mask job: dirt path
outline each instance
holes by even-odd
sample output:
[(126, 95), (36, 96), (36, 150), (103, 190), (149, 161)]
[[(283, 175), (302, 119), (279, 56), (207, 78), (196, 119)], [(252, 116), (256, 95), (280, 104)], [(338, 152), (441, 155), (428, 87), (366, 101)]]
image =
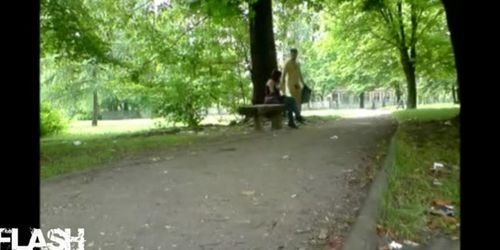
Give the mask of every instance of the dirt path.
[[(284, 129), (277, 132), (268, 131), (215, 142), (208, 142), (180, 150), (158, 154), (158, 160), (154, 162), (149, 157), (139, 162), (123, 162), (118, 166), (43, 182), (41, 188), (41, 216), (42, 230), (64, 227), (85, 229), (86, 249), (317, 249), (324, 243), (323, 236), (335, 237), (345, 235), (354, 219), (366, 190), (360, 181), (361, 175), (382, 139), (388, 139), (393, 130), (392, 121), (387, 117), (378, 117), (313, 123), (296, 130)], [(329, 233), (323, 235), (325, 228)], [(335, 134), (339, 139), (332, 139)]]

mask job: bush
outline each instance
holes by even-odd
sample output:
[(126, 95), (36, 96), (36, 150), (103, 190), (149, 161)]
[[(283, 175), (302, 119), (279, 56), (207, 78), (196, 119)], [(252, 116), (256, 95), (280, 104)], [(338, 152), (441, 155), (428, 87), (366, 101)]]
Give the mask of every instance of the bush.
[[(81, 121), (84, 120), (92, 120), (93, 118), (93, 110), (79, 110), (76, 114), (72, 116), (73, 119)], [(103, 114), (99, 113), (98, 118), (98, 120), (102, 120), (102, 115)]]
[(187, 84), (180, 81), (169, 83), (168, 87), (162, 91), (160, 95), (158, 95), (155, 105), (155, 113), (170, 122), (186, 124), (189, 128), (194, 128), (198, 127), (203, 118), (204, 108), (210, 107), (211, 101), (208, 91), (204, 85), (195, 83)]
[(57, 110), (52, 107), (46, 103), (42, 103), (40, 110), (40, 137), (56, 134), (63, 131), (67, 126), (67, 122), (62, 114)]

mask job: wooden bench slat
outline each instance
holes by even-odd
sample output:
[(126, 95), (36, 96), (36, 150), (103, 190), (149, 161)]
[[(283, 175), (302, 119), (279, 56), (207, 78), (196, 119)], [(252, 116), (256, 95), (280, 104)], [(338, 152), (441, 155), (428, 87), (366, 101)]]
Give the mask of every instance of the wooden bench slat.
[(253, 116), (255, 121), (255, 127), (258, 131), (262, 129), (261, 120), (261, 116), (271, 116), (272, 124), (272, 129), (280, 129), (282, 126), (281, 122), (282, 118), (281, 114), (285, 109), (284, 104), (258, 104), (254, 105), (242, 106), (238, 108), (238, 113), (247, 116)]
[(284, 111), (285, 108), (283, 104), (258, 104), (260, 105), (247, 106), (243, 106), (238, 108), (238, 113), (243, 114), (253, 115), (256, 113), (260, 114), (271, 113), (277, 111)]

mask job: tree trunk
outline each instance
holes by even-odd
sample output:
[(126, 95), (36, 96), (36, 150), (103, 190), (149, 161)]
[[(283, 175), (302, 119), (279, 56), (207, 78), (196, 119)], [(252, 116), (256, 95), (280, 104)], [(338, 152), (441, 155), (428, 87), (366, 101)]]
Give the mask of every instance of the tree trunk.
[(98, 99), (97, 90), (94, 90), (93, 95), (93, 113), (92, 126), (97, 126), (98, 124), (99, 109), (98, 104)]
[(450, 33), (451, 41), (454, 54), (457, 76), (457, 101), (461, 102), (462, 99), (461, 94), (461, 87), (464, 82), (463, 68), (462, 59), (463, 52), (462, 41), (464, 40), (459, 38), (459, 34), (464, 34), (458, 32), (459, 27), (457, 27), (459, 21), (462, 16), (460, 12), (460, 1), (452, 0), (442, 0), (446, 14), (447, 22)]
[(402, 93), (400, 88), (399, 85), (399, 83), (396, 87), (395, 93), (396, 97), (396, 104), (399, 104), (401, 100)]
[(115, 100), (113, 97), (110, 102), (110, 106), (109, 110), (112, 111), (116, 111), (117, 107), (116, 102), (115, 104)]
[(410, 57), (408, 56), (407, 49), (405, 48), (400, 50), (401, 62), (405, 75), (407, 83), (407, 108), (409, 109), (413, 109), (417, 108), (417, 103), (416, 82), (415, 67), (413, 63), (410, 61)]
[(363, 109), (364, 107), (365, 92), (361, 92), (359, 96), (359, 105), (360, 109)]
[[(243, 81), (239, 81), (240, 84), (241, 96), (242, 99), (244, 104), (246, 104), (246, 96), (244, 88), (244, 84)], [(239, 75), (241, 75), (241, 70), (239, 66), (237, 66), (238, 74)]]
[(250, 37), (251, 59), (251, 72), (253, 87), (253, 91), (252, 104), (259, 104), (263, 103), (265, 94), (265, 85), (273, 69), (277, 69), (276, 51), (274, 37), (272, 15), (272, 0), (258, 0), (258, 1), (250, 5)]
[(410, 8), (411, 12), (411, 25), (409, 45), (407, 43), (403, 19), (403, 10), (402, 1), (397, 1), (397, 13), (399, 25), (399, 45), (400, 61), (404, 71), (407, 84), (407, 109), (413, 109), (417, 108), (416, 83), (415, 67), (416, 57), (416, 39), (417, 19), (416, 10), (414, 4), (411, 4)]
[(455, 86), (452, 86), (452, 90), (451, 88), (452, 93), (453, 103), (458, 104), (457, 95), (457, 94)]
[(126, 111), (124, 112), (129, 111), (129, 106), (127, 101), (125, 100), (123, 103), (123, 110)]

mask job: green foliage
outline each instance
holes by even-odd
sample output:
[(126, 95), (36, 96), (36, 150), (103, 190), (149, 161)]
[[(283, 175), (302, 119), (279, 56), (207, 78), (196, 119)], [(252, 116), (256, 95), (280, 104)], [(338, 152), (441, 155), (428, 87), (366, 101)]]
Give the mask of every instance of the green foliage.
[(49, 135), (53, 135), (62, 132), (67, 126), (67, 121), (61, 112), (55, 109), (48, 103), (42, 102), (40, 109), (40, 136), (43, 137)]
[[(67, 0), (43, 0), (41, 4), (41, 99), (64, 111), (70, 117), (88, 118), (92, 110), (92, 94), (97, 91), (101, 111), (116, 110), (119, 103), (126, 102), (137, 111), (152, 111), (171, 122), (176, 121), (196, 126), (207, 108), (218, 105), (235, 112), (237, 106), (250, 101), (251, 92), (249, 40), (248, 5), (253, 0), (232, 0), (164, 1), (159, 5), (153, 5), (159, 1)], [(380, 87), (395, 88), (405, 81), (397, 49), (392, 42), (391, 31), (394, 27), (387, 27), (376, 10), (382, 8), (394, 8), (395, 1), (362, 1), (281, 0), (272, 2), (279, 66), (283, 65), (291, 47), (299, 48), (299, 58), (306, 83), (313, 89), (313, 99), (321, 99), (340, 86), (357, 93)], [(422, 96), (449, 93), (456, 82), (453, 56), (442, 8), (434, 2), (415, 1), (421, 11), (419, 18), (416, 65), (419, 91)], [(410, 25), (406, 15), (403, 24)]]
[[(137, 134), (137, 136), (131, 136), (127, 133), (119, 135), (95, 135), (90, 138), (77, 137), (82, 144), (76, 147), (72, 142), (68, 142), (65, 138), (49, 140), (41, 140), (40, 162), (41, 166), (40, 174), (42, 179), (101, 167), (114, 161), (141, 156), (146, 152), (153, 150), (163, 150), (171, 148), (174, 145), (182, 143), (195, 143), (206, 138), (192, 135), (185, 135), (179, 134), (173, 135), (169, 134), (165, 135), (147, 136), (142, 133)], [(115, 141), (118, 143), (110, 143), (110, 141)]]
[[(383, 0), (361, 0), (359, 1), (335, 1), (325, 5), (327, 14), (322, 17), (326, 27), (326, 34), (322, 39), (321, 43), (328, 44), (323, 51), (334, 51), (337, 57), (330, 63), (333, 74), (337, 76), (342, 85), (355, 92), (361, 92), (381, 87), (397, 89), (406, 80), (401, 62), (401, 48), (406, 47), (409, 54), (414, 53), (409, 50), (414, 43), (416, 50), (416, 70), (419, 93), (426, 95), (430, 93), (450, 93), (449, 89), (455, 78), (452, 49), (447, 29), (443, 8), (438, 1), (423, 1), (415, 0), (411, 1)], [(397, 13), (397, 7), (400, 2), (402, 6), (401, 24)], [(413, 10), (416, 14), (416, 27), (412, 26), (411, 14)], [(405, 29), (404, 36), (401, 35), (401, 28)]]
[[(458, 109), (425, 109), (421, 110), (401, 111), (396, 113), (396, 117), (400, 123), (395, 136), (395, 161), (390, 171), (390, 176), (382, 207), (380, 224), (403, 238), (422, 243), (426, 242), (430, 233), (434, 235), (446, 234), (456, 236), (459, 232), (459, 227), (455, 224), (460, 221), (460, 133), (459, 125), (454, 118), (458, 113)], [(430, 215), (426, 212), (434, 199), (442, 199), (451, 200), (456, 209), (455, 216), (456, 222), (450, 221), (438, 216)], [(429, 170), (436, 161), (445, 164), (444, 174), (435, 175)], [(432, 184), (436, 180), (440, 182), (439, 186)], [(430, 229), (429, 224), (435, 225)]]
[(159, 97), (157, 105), (155, 106), (157, 114), (174, 122), (185, 123), (190, 127), (197, 127), (203, 118), (202, 109), (208, 106), (207, 100), (209, 100), (208, 92), (204, 88), (204, 84), (199, 82), (192, 84), (179, 80), (168, 84)]
[(97, 25), (98, 21), (89, 14), (90, 11), (82, 0), (41, 0), (41, 6), (40, 21), (42, 56), (47, 54), (54, 53), (61, 54), (66, 58), (74, 60), (90, 59), (93, 58), (103, 62), (110, 62), (107, 53), (109, 46), (99, 35)]
[(250, 2), (252, 1), (238, 0), (197, 0), (193, 1), (189, 1), (188, 4), (189, 8), (195, 12), (200, 12), (205, 14), (218, 21), (221, 21), (226, 18), (231, 17), (237, 17), (243, 13), (243, 7), (246, 2)]
[(122, 80), (129, 83), (125, 85), (130, 90), (134, 89), (139, 90), (126, 98), (142, 96), (156, 113), (169, 121), (186, 123), (196, 128), (203, 115), (203, 111), (210, 106), (217, 104), (234, 109), (238, 105), (248, 100), (250, 80), (245, 68), (245, 60), (248, 55), (248, 38), (246, 21), (240, 18), (228, 16), (224, 21), (211, 22), (216, 18), (201, 12), (193, 14), (193, 7), (173, 2), (169, 8), (152, 15), (139, 11), (135, 17), (134, 25), (138, 28), (124, 30), (122, 37), (128, 44), (129, 52), (134, 60), (130, 61), (129, 67)]

